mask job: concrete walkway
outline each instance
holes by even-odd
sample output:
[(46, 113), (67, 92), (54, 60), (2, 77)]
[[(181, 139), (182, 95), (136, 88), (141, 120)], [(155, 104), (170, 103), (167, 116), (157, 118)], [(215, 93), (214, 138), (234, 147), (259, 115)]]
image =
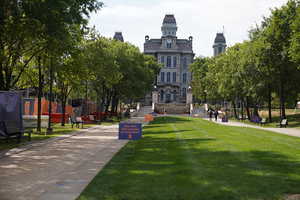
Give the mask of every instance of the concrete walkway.
[[(294, 136), (296, 137), (300, 137), (300, 129), (290, 128), (268, 128), (268, 126), (263, 126), (246, 124), (241, 122), (234, 122), (229, 120), (229, 122), (222, 122), (221, 118), (220, 120), (219, 118), (216, 122), (213, 116), (212, 122), (214, 122), (223, 125), (238, 126), (243, 127), (247, 127), (259, 129), (270, 131), (277, 133)], [(198, 114), (200, 118), (202, 118), (208, 120), (209, 120), (208, 115), (206, 115), (203, 108), (199, 108), (195, 110), (194, 114)]]
[[(97, 126), (79, 131), (42, 141), (23, 142), (27, 145), (22, 147), (0, 152), (0, 200), (16, 200), (18, 199), (31, 200), (35, 199), (40, 200), (51, 200), (56, 199), (73, 200), (77, 198), (83, 190), (105, 165), (128, 141), (126, 140), (118, 140), (118, 124), (110, 126)], [(147, 124), (142, 117), (126, 119), (126, 123), (140, 123)]]

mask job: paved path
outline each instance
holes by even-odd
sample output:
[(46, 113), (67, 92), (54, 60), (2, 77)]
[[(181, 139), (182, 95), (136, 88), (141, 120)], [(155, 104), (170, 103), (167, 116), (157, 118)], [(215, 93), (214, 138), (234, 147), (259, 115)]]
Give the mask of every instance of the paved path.
[[(240, 122), (234, 122), (229, 120), (229, 122), (222, 122), (221, 118), (217, 120), (219, 121), (215, 121), (214, 116), (212, 122), (214, 122), (223, 125), (237, 126), (255, 128), (270, 131), (282, 134), (289, 135), (297, 137), (300, 137), (300, 129), (290, 128), (268, 128), (268, 126), (264, 126), (262, 127), (258, 125), (253, 125), (247, 124)], [(204, 119), (209, 120), (208, 115), (206, 115), (203, 108), (199, 108), (195, 110), (194, 114), (199, 114), (199, 117)]]
[[(18, 199), (31, 200), (35, 199), (40, 200), (47, 200), (60, 199), (71, 200), (76, 199), (83, 190), (105, 165), (127, 142), (127, 140), (118, 140), (118, 124), (111, 126), (98, 126), (78, 131), (65, 135), (42, 141), (33, 141), (22, 147), (0, 152), (0, 200), (16, 200)], [(126, 123), (139, 123), (143, 122), (143, 126), (147, 124), (144, 120), (144, 118), (129, 118)]]

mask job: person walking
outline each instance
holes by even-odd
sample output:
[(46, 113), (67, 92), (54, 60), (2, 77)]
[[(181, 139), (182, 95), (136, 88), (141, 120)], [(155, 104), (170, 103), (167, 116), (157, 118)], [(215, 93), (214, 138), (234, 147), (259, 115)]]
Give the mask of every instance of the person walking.
[(212, 117), (213, 113), (212, 108), (209, 108), (208, 113), (210, 122), (211, 120), (212, 122)]
[(165, 108), (164, 113), (165, 116), (167, 114), (167, 110)]
[(215, 117), (215, 121), (217, 121), (218, 114), (219, 114), (217, 110), (217, 108), (214, 113)]

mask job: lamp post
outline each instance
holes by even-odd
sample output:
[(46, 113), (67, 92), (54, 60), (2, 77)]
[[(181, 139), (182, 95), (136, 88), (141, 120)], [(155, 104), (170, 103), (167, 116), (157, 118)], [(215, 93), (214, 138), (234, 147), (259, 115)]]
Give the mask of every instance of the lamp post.
[[(281, 74), (280, 72), (280, 83), (279, 88), (280, 102), (279, 108), (280, 112), (279, 120), (279, 124), (281, 124), (281, 118), (282, 114), (281, 109), (282, 111), (281, 104), (282, 100), (281, 91), (281, 83), (282, 79)], [(278, 127), (281, 128), (281, 126)]]
[(102, 111), (101, 106), (101, 75), (99, 78), (100, 85), (99, 83), (99, 114), (98, 125), (101, 125), (101, 115)]
[(53, 133), (53, 129), (51, 127), (51, 118), (52, 108), (51, 110), (52, 104), (52, 97), (51, 99), (52, 93), (52, 85), (53, 79), (52, 75), (53, 69), (53, 53), (52, 55), (53, 50), (51, 48), (51, 60), (50, 75), (50, 93), (49, 108), (49, 113), (48, 128), (46, 130), (45, 135), (52, 135)]

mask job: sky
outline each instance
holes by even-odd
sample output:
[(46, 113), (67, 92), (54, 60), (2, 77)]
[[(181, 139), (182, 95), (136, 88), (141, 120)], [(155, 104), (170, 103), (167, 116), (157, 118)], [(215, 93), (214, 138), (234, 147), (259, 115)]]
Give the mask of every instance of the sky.
[(99, 11), (90, 15), (89, 27), (94, 27), (99, 31), (100, 35), (108, 38), (113, 37), (116, 31), (121, 31), (125, 42), (129, 42), (139, 48), (142, 53), (144, 50), (143, 45), (145, 41), (145, 36), (148, 35), (150, 39), (156, 39), (162, 37), (161, 28), (163, 20), (166, 14), (174, 14), (178, 26), (177, 35), (177, 39), (188, 39), (189, 35), (193, 37), (193, 50), (196, 57), (200, 56), (211, 57), (213, 54), (212, 46), (216, 37), (216, 33), (225, 31), (224, 37), (226, 38), (227, 48), (248, 39), (248, 31), (257, 24), (260, 25), (264, 16), (269, 17), (271, 13), (270, 9), (279, 8), (287, 2), (287, 0), (102, 0), (105, 6)]

